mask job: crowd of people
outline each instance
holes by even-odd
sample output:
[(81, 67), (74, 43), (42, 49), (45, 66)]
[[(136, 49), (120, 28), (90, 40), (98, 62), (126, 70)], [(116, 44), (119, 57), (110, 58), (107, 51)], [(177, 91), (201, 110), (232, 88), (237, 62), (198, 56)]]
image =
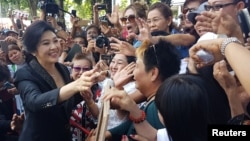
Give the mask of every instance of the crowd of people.
[[(81, 27), (78, 17), (71, 16), (71, 32), (67, 32), (64, 26), (57, 22), (53, 15), (48, 16), (45, 11), (41, 9), (41, 17), (33, 21), (31, 25), (6, 31), (1, 33), (0, 64), (0, 141), (96, 141), (97, 126), (101, 117), (103, 102), (110, 101), (110, 107), (105, 136), (102, 140), (127, 141), (137, 140), (142, 141), (181, 141), (185, 140), (194, 141), (208, 141), (208, 125), (250, 125), (250, 78), (246, 75), (250, 69), (248, 61), (250, 54), (249, 50), (250, 38), (243, 36), (243, 32), (237, 16), (239, 11), (248, 6), (246, 2), (242, 0), (185, 0), (180, 18), (181, 23), (178, 27), (173, 21), (174, 15), (169, 5), (159, 2), (148, 5), (138, 2), (133, 3), (126, 7), (124, 11), (119, 11), (119, 6), (115, 5), (112, 12), (106, 15), (107, 21), (99, 18), (98, 4), (93, 5), (93, 23), (85, 28)], [(210, 54), (213, 58), (208, 62), (204, 60), (206, 54)], [(201, 49), (206, 53), (200, 54)], [(12, 26), (16, 27), (14, 21)]]

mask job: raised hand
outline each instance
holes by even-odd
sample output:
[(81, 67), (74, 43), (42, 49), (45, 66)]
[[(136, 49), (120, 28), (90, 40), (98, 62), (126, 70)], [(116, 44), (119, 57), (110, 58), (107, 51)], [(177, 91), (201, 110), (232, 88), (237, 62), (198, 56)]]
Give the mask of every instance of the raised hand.
[(230, 37), (236, 37), (242, 41), (243, 41), (243, 37), (241, 33), (241, 29), (239, 25), (233, 17), (221, 11), (223, 10), (221, 8), (220, 11), (216, 12), (210, 11), (205, 11), (200, 14), (202, 15), (198, 15), (196, 18), (197, 22), (195, 26), (196, 29), (201, 30), (208, 32), (213, 32), (217, 34), (224, 34)]
[(114, 24), (116, 26), (120, 26), (119, 17), (119, 12), (118, 14), (119, 10), (119, 5), (115, 5), (111, 14), (109, 15), (110, 14), (105, 15), (107, 16), (109, 21), (110, 21), (110, 23)]
[(11, 123), (11, 128), (13, 131), (20, 132), (22, 128), (24, 120), (24, 114), (23, 112), (20, 116), (16, 114), (13, 115)]
[[(249, 97), (245, 92), (245, 91), (241, 85), (236, 81), (235, 75), (230, 73), (227, 68), (226, 63), (224, 60), (221, 61), (214, 64), (213, 73), (214, 77), (220, 85), (224, 90), (225, 91), (228, 98), (230, 107), (231, 109), (231, 113), (232, 117), (244, 113), (244, 109), (242, 105), (244, 105), (244, 103), (248, 103), (249, 101)], [(242, 97), (243, 95), (244, 99), (240, 97)]]
[(84, 72), (79, 79), (75, 80), (75, 84), (78, 91), (84, 93), (86, 90), (87, 92), (90, 91), (91, 86), (98, 82), (98, 78), (100, 74), (98, 71), (97, 73), (95, 69), (92, 69), (92, 70)]
[(135, 20), (139, 29), (140, 34), (136, 37), (138, 40), (142, 41), (146, 40), (150, 40), (150, 42), (152, 38), (149, 26), (148, 25), (145, 20), (144, 20), (140, 18)]
[(236, 85), (236, 80), (232, 74), (231, 75), (227, 68), (226, 63), (224, 60), (221, 61), (214, 64), (214, 69), (213, 73), (214, 77), (218, 82), (222, 88), (226, 91), (236, 90), (237, 84)]
[(136, 50), (130, 43), (123, 41), (120, 40), (116, 38), (112, 37), (111, 38), (110, 40), (114, 42), (112, 43), (110, 43), (111, 48), (117, 51), (114, 52), (116, 53), (123, 54), (127, 56), (135, 56), (135, 50)]
[[(224, 39), (220, 38), (221, 39), (205, 40), (201, 41), (192, 46), (189, 50), (189, 54), (190, 56), (193, 60), (196, 65), (197, 63), (197, 67), (199, 68), (202, 67), (206, 65), (209, 65), (216, 62), (221, 60), (225, 58), (224, 57), (221, 53), (220, 51), (220, 47)], [(200, 50), (202, 49), (208, 52), (209, 52), (214, 56), (214, 60), (210, 63), (208, 64), (204, 63), (204, 61), (195, 54)]]
[(83, 98), (87, 103), (92, 100), (93, 96), (93, 92), (92, 94), (91, 90), (87, 90), (89, 91), (85, 91), (80, 93)]
[(133, 76), (133, 72), (135, 67), (135, 63), (133, 62), (132, 62), (121, 70), (118, 70), (113, 77), (114, 83), (117, 88), (120, 88), (126, 84), (130, 81), (131, 81), (131, 80)]
[(135, 102), (124, 90), (120, 90), (114, 87), (110, 87), (112, 88), (106, 89), (107, 92), (104, 92), (108, 94), (104, 95), (103, 100), (110, 100), (112, 105), (118, 105), (118, 107), (122, 110), (128, 111), (132, 111), (137, 108), (139, 108)]

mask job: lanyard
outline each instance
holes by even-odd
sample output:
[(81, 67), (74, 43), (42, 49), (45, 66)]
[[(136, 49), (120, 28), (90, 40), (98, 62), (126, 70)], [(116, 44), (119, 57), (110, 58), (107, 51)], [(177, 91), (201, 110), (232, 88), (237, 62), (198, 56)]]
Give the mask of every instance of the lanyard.
[(13, 63), (11, 67), (14, 72), (16, 72), (16, 65), (14, 64)]

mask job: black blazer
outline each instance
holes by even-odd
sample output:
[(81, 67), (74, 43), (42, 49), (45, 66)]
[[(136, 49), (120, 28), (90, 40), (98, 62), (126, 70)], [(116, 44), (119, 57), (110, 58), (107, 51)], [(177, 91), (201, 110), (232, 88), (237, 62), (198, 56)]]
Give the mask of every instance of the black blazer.
[[(20, 136), (19, 141), (71, 141), (71, 136), (69, 122), (70, 115), (73, 107), (82, 100), (81, 95), (77, 94), (66, 101), (62, 103), (58, 103), (57, 101), (60, 89), (56, 85), (53, 79), (44, 68), (40, 65), (36, 59), (33, 59), (25, 66), (17, 71), (14, 77), (14, 82), (20, 93), (21, 97), (23, 101), (25, 112), (25, 120), (22, 131)], [(69, 72), (67, 68), (63, 64), (56, 63), (56, 67), (61, 74), (64, 80), (65, 84), (69, 83), (71, 81)]]

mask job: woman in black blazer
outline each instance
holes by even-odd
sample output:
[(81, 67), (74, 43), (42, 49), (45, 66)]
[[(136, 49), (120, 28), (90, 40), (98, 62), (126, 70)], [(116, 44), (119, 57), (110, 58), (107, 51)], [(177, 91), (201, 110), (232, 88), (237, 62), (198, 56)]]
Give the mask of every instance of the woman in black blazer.
[(95, 79), (99, 73), (95, 73), (93, 70), (83, 73), (81, 77), (75, 81), (71, 82), (69, 71), (64, 65), (58, 63), (58, 59), (61, 53), (61, 48), (54, 29), (47, 23), (43, 21), (37, 21), (28, 27), (23, 37), (23, 42), (26, 52), (31, 53), (30, 57), (26, 57), (27, 65), (16, 72), (15, 79), (15, 84), (19, 91), (24, 104), (25, 114), (25, 119), (22, 131), (20, 137), (19, 141), (71, 141), (71, 136), (69, 123), (69, 119), (73, 107), (82, 100), (80, 92), (88, 91), (93, 84)]

